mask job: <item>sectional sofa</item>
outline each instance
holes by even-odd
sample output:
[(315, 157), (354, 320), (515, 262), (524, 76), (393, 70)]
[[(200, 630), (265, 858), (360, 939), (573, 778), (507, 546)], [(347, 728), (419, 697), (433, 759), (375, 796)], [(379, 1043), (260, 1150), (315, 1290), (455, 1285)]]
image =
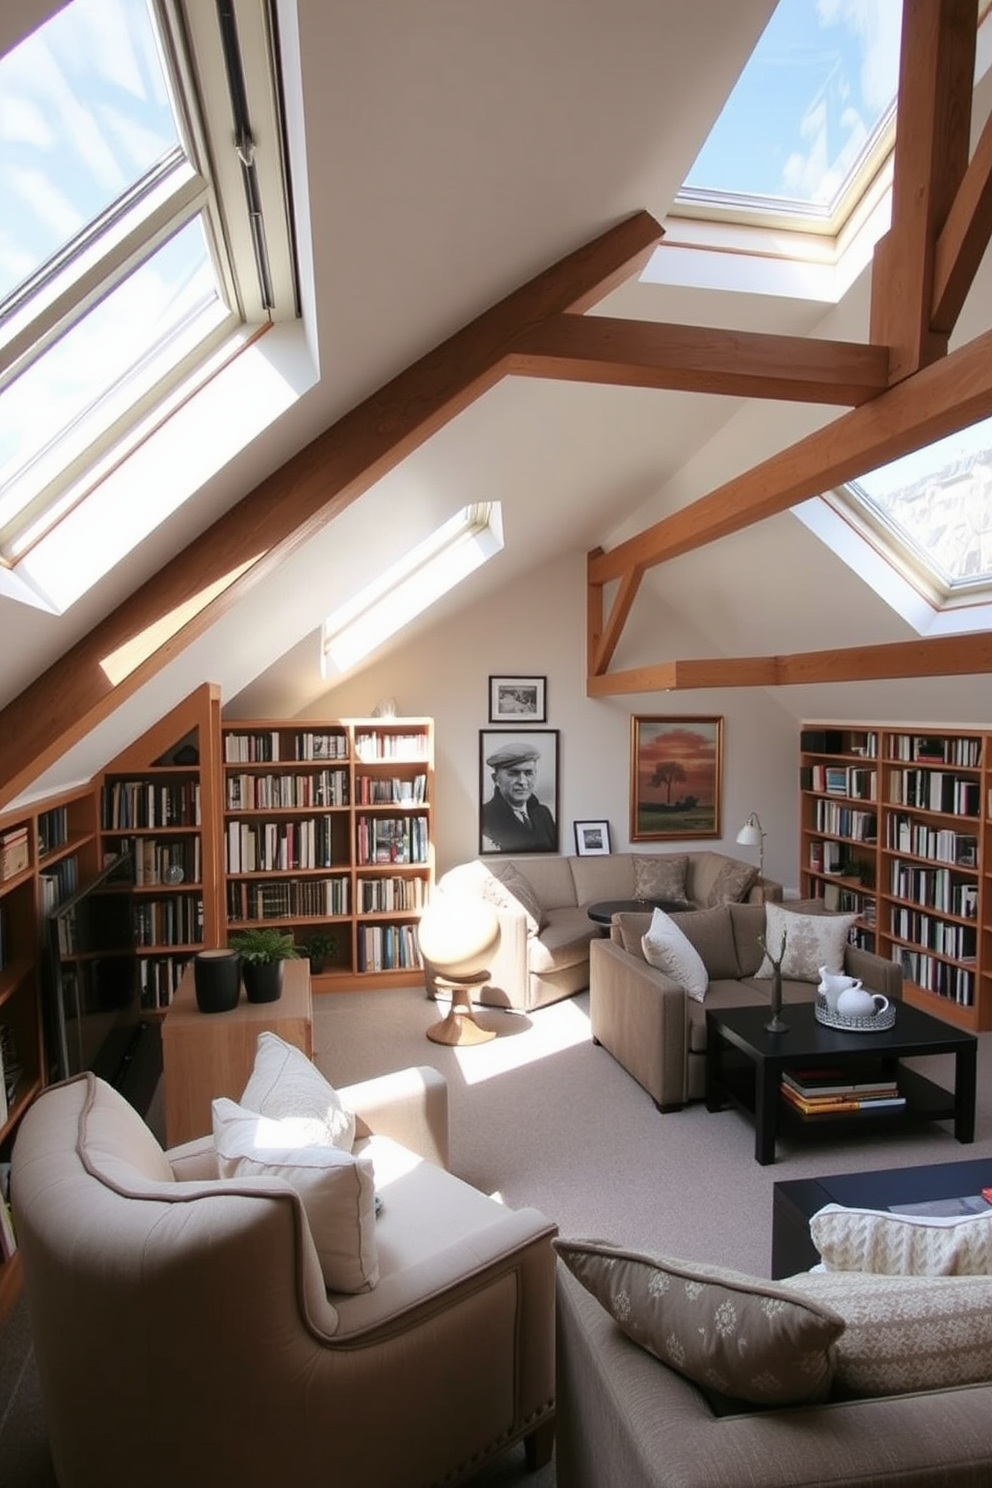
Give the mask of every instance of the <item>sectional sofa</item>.
[(528, 1011), (577, 993), (589, 985), (590, 944), (602, 935), (603, 927), (589, 919), (588, 906), (601, 901), (635, 900), (643, 888), (654, 883), (667, 891), (657, 897), (683, 900), (687, 908), (704, 908), (730, 895), (758, 903), (782, 899), (782, 885), (759, 877), (754, 866), (712, 850), (663, 854), (627, 852), (598, 856), (493, 856), (459, 865), (442, 874), (437, 887), (440, 894), (482, 896), (494, 906), (500, 923), (501, 941), (490, 967), (491, 981), (472, 997), (486, 1005)]

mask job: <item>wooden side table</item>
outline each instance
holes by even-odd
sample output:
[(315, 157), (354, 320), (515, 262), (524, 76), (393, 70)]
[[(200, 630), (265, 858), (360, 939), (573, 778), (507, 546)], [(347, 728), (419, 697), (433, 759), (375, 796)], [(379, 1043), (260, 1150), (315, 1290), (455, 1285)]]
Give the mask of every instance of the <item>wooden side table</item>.
[(237, 1006), (230, 1012), (203, 1014), (196, 1005), (192, 962), (187, 969), (162, 1023), (166, 1142), (169, 1147), (212, 1132), (211, 1101), (218, 1096), (239, 1100), (253, 1067), (258, 1033), (269, 1030), (313, 1058), (313, 1019), (309, 960), (286, 960), (282, 998), (272, 1003), (248, 1003), (243, 994)]

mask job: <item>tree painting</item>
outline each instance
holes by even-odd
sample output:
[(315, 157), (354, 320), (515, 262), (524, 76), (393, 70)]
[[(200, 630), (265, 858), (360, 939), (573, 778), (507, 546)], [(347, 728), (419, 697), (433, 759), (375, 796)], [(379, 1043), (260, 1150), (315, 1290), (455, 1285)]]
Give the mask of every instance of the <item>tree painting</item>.
[(632, 718), (631, 755), (631, 840), (712, 837), (720, 835), (720, 801), (722, 766), (722, 718), (673, 718), (636, 716)]

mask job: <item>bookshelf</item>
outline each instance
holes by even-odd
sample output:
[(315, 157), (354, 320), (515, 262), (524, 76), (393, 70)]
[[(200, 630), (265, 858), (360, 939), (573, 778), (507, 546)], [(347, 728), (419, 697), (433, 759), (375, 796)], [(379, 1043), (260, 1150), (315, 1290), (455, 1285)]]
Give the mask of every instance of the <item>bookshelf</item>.
[(803, 724), (800, 737), (800, 892), (823, 900), (826, 907), (858, 915), (852, 933), (858, 943), (902, 964), (906, 1000), (972, 1031), (992, 1026), (992, 733), (969, 729), (940, 730), (927, 725), (888, 726)]
[(229, 721), (222, 726), (223, 861), (227, 933), (264, 921), (290, 932), (305, 955), (309, 937), (317, 933), (334, 941), (331, 952), (311, 953), (314, 989), (324, 991), (392, 985), (420, 967), (415, 928), (434, 879), (433, 811), (433, 720), (426, 718)]
[[(88, 787), (48, 799), (37, 807), (0, 815), (0, 1069), (0, 1170), (5, 1176), (16, 1129), (30, 1102), (46, 1082), (45, 1026), (42, 1008), (45, 919), (50, 910), (70, 894), (80, 880), (94, 871), (97, 859), (97, 825), (93, 791)], [(4, 1317), (19, 1292), (19, 1260), (16, 1252), (8, 1259), (0, 1247), (0, 1320)]]
[(142, 1008), (155, 1016), (163, 1016), (191, 959), (200, 948), (224, 944), (217, 843), (220, 814), (219, 750), (220, 728), (219, 687), (205, 683), (108, 765), (98, 779), (102, 860), (127, 849), (132, 854), (136, 933)]

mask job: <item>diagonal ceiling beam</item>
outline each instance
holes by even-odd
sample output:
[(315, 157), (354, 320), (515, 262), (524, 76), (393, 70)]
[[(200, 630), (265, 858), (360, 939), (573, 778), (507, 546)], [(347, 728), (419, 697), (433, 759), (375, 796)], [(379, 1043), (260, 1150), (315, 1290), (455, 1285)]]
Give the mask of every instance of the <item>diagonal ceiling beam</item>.
[(890, 379), (888, 347), (808, 338), (568, 314), (543, 320), (523, 333), (510, 353), (508, 370), (523, 376), (757, 398), (856, 406), (886, 390)]
[(992, 236), (992, 115), (985, 125), (935, 247), (931, 323), (934, 328), (948, 332), (953, 329)]
[[(498, 302), (351, 410), (240, 501), (0, 711), (0, 808), (153, 676), (282, 560), (505, 375), (506, 351), (525, 330), (545, 317), (585, 310), (643, 266), (664, 231), (647, 212), (638, 212), (580, 247)], [(148, 637), (135, 663), (112, 681), (105, 663)]]
[(671, 691), (737, 687), (770, 687), (852, 681), (904, 679), (921, 676), (955, 676), (992, 673), (992, 633), (979, 633), (795, 654), (752, 658), (721, 658), (673, 661), (587, 678), (587, 696), (600, 697), (661, 690)]

